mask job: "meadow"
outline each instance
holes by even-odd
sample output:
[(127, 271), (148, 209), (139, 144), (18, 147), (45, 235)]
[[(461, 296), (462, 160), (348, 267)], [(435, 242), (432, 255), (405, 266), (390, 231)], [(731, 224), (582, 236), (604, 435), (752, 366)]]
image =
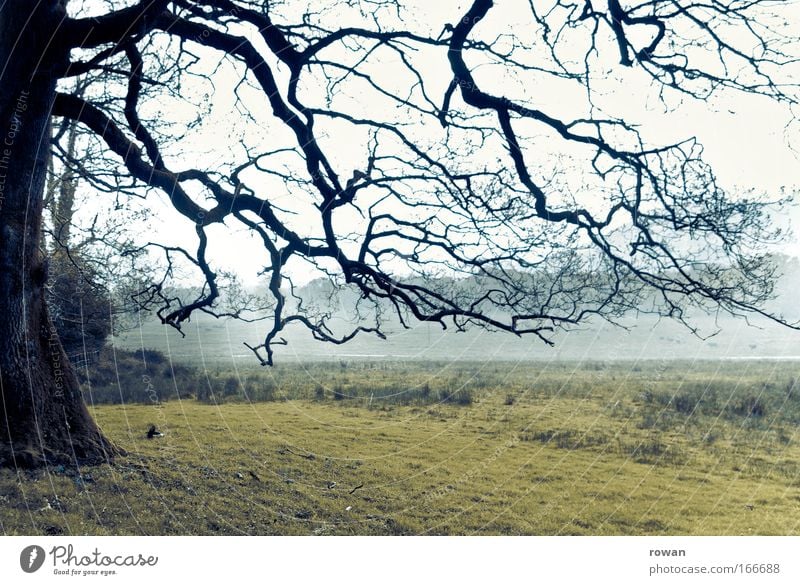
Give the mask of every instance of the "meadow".
[[(178, 365), (154, 351), (139, 367), (131, 356), (117, 355), (113, 379), (100, 375), (87, 382), (86, 395), (95, 417), (108, 436), (129, 453), (113, 465), (76, 469), (56, 467), (34, 472), (0, 470), (0, 531), (6, 534), (258, 534), (303, 535), (382, 534), (685, 535), (800, 534), (800, 363), (781, 361), (740, 361), (426, 362), (348, 361), (283, 365), (269, 370), (198, 369)], [(144, 433), (154, 423), (165, 435), (148, 441)]]

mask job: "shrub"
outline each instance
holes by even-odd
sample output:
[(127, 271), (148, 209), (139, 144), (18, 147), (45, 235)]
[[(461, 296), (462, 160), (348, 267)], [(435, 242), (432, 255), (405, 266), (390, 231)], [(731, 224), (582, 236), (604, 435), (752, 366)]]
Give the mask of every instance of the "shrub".
[(277, 388), (274, 379), (268, 378), (263, 380), (258, 383), (252, 382), (255, 388), (252, 396), (254, 396), (254, 400), (261, 401), (272, 401), (276, 400), (276, 392)]
[(144, 349), (136, 352), (141, 355), (143, 360), (149, 365), (158, 365), (163, 364), (167, 362), (167, 356), (158, 350), (150, 349)]
[(447, 390), (441, 390), (439, 394), (440, 402), (444, 403), (455, 404), (461, 406), (467, 406), (473, 404), (474, 400), (474, 396), (471, 390), (461, 387), (454, 392), (450, 392)]
[(766, 408), (763, 402), (759, 397), (751, 396), (747, 396), (736, 403), (733, 409), (734, 413), (740, 416), (748, 417), (764, 417), (766, 410)]
[(686, 394), (682, 394), (675, 397), (673, 401), (673, 406), (677, 412), (688, 415), (693, 414), (699, 405), (699, 401), (696, 397)]
[(224, 380), (223, 387), (223, 395), (226, 397), (234, 396), (238, 394), (240, 385), (238, 379), (234, 376), (229, 376)]
[(44, 293), (53, 324), (64, 349), (73, 364), (85, 366), (99, 360), (107, 339), (112, 331), (111, 317), (113, 304), (108, 290), (100, 284), (101, 276), (92, 262), (83, 257), (76, 249), (67, 254), (65, 250), (59, 248), (49, 253), (49, 281)]
[(419, 390), (419, 395), (423, 402), (429, 401), (431, 396), (431, 389), (429, 383), (426, 382)]

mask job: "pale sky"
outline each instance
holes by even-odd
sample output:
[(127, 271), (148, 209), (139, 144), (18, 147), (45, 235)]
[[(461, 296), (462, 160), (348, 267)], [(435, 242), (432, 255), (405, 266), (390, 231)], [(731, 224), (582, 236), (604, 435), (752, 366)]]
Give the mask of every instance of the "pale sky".
[[(773, 103), (768, 98), (732, 92), (720, 95), (711, 102), (686, 101), (667, 114), (657, 100), (653, 89), (639, 72), (614, 66), (612, 54), (611, 66), (617, 78), (598, 79), (598, 85), (604, 95), (602, 105), (612, 113), (626, 112), (626, 119), (637, 120), (645, 136), (662, 143), (674, 142), (695, 134), (705, 147), (706, 160), (714, 166), (723, 185), (739, 189), (752, 188), (770, 194), (778, 194), (782, 187), (800, 189), (800, 127), (787, 106)], [(227, 154), (227, 134), (236, 135), (240, 117), (231, 111), (233, 107), (231, 71), (221, 68), (215, 79), (216, 92), (212, 99), (212, 112), (203, 129), (195, 134), (192, 151), (184, 153), (185, 164), (171, 164), (176, 170), (190, 166), (213, 168), (215, 163)], [(220, 226), (209, 229), (211, 257), (215, 267), (237, 272), (246, 284), (253, 284), (266, 259), (263, 246), (244, 229), (231, 230)], [(165, 240), (193, 249), (196, 238), (192, 225), (164, 204), (156, 204), (159, 217), (154, 220), (152, 239)], [(481, 23), (480, 34), (487, 39), (502, 33), (506, 18), (516, 10), (528, 15), (527, 2), (517, 0), (499, 3), (494, 9), (495, 19)], [(536, 107), (550, 112), (571, 108), (571, 96), (554, 82), (548, 87), (536, 86)], [(421, 12), (419, 17), (444, 23), (463, 12), (466, 2), (419, 3), (432, 13)], [(784, 9), (787, 17), (800, 28), (800, 2), (787, 2)], [(796, 234), (779, 251), (800, 256), (800, 235)], [(450, 78), (446, 71), (437, 72), (432, 61), (429, 74), (445, 87)], [(348, 137), (344, 137), (336, 154), (341, 161), (348, 162)], [(238, 129), (246, 134), (251, 142), (259, 141), (259, 128)], [(490, 91), (526, 91), (524, 85), (518, 87), (488, 87)], [(171, 116), (180, 117), (179, 105), (165, 105)], [(790, 215), (792, 222), (800, 227), (800, 210), (795, 209)], [(268, 109), (263, 97), (256, 94), (257, 108)], [(271, 200), (281, 202), (286, 195), (273, 190)], [(353, 137), (353, 152), (359, 149), (359, 138)], [(382, 65), (390, 73), (395, 64), (388, 62)], [(800, 81), (796, 66), (792, 74), (796, 83)], [(341, 176), (348, 177), (351, 171), (342, 168)], [(361, 161), (353, 160), (353, 167), (358, 168)], [(275, 140), (265, 134), (263, 140)], [(508, 10), (504, 17), (499, 8)], [(523, 95), (526, 100), (535, 96)]]

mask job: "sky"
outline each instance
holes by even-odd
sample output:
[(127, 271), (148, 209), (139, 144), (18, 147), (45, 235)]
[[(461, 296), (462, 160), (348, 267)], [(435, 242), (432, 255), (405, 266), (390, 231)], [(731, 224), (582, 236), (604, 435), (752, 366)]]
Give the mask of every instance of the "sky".
[[(622, 112), (639, 123), (644, 133), (660, 142), (667, 143), (693, 135), (704, 145), (706, 158), (716, 170), (721, 183), (735, 190), (752, 188), (770, 195), (778, 195), (782, 189), (800, 189), (800, 124), (787, 106), (774, 103), (767, 98), (728, 91), (710, 101), (684, 100), (682, 104), (672, 101), (673, 110), (667, 112), (655, 97), (654, 88), (636, 71), (624, 70), (624, 77), (618, 76), (611, 60), (609, 69), (615, 73), (597, 81), (605, 103), (613, 112)], [(213, 167), (226, 153), (225, 140), (237, 137), (235, 127), (242, 121), (234, 109), (232, 88), (234, 80), (232, 71), (222, 66), (214, 75), (216, 90), (210, 98), (211, 113), (199, 130), (193, 133), (193, 145), (177, 158), (184, 166)], [(254, 285), (266, 260), (263, 249), (256, 239), (244, 229), (218, 226), (208, 230), (212, 240), (211, 253), (215, 266), (236, 272), (245, 284)], [(193, 247), (196, 240), (193, 227), (166, 204), (163, 196), (157, 195), (161, 202), (153, 204), (156, 212), (146, 237)], [(537, 87), (535, 93), (519, 97), (535, 98), (537, 106), (549, 112), (570, 107), (570, 97), (558, 83)], [(526, 13), (528, 3), (519, 0), (502, 4), (509, 22), (504, 22), (499, 11), (495, 19), (488, 18), (475, 33), (489, 38), (501, 34), (514, 18), (515, 9), (521, 15)], [(464, 10), (466, 2), (420, 3), (433, 13), (420, 12), (419, 17), (447, 23)], [(787, 18), (800, 30), (800, 2), (786, 2), (782, 9)], [(777, 250), (792, 255), (800, 255), (800, 233), (796, 233)], [(800, 226), (800, 208), (795, 208), (775, 221)], [(155, 107), (166, 108), (166, 115), (180, 119), (182, 106), (176, 102), (166, 102)], [(257, 128), (246, 129), (250, 141), (271, 140), (268, 134), (259, 137)], [(429, 74), (441, 75), (442, 84), (448, 83), (447, 71), (437, 72), (431, 62)], [(275, 201), (291, 204), (289, 195), (274, 192)], [(347, 136), (339, 156), (347, 163)], [(394, 63), (383, 64), (390, 74)], [(524, 86), (505, 91), (527, 91)], [(298, 274), (300, 282), (311, 276)], [(190, 90), (203, 91), (199, 86)], [(359, 167), (355, 158), (352, 166)]]

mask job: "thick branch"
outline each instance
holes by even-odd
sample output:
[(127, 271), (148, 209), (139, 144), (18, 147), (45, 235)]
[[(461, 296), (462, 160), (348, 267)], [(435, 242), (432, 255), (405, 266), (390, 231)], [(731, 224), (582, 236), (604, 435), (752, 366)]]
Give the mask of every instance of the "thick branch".
[(105, 44), (123, 44), (130, 38), (144, 34), (152, 30), (155, 24), (155, 18), (161, 13), (165, 11), (171, 0), (141, 0), (138, 4), (124, 9), (101, 16), (81, 19), (68, 19), (59, 30), (65, 46), (76, 48), (90, 48)]

